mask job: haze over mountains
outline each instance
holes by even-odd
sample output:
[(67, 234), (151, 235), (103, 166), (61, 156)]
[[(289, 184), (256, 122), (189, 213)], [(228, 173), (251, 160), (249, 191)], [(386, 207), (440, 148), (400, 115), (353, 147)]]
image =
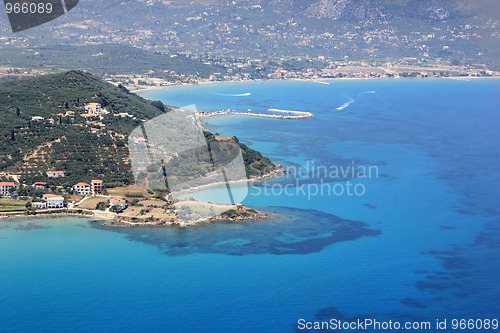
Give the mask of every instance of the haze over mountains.
[[(292, 56), (312, 57), (323, 56), (341, 60), (377, 60), (398, 59), (409, 57), (421, 62), (441, 60), (457, 64), (484, 63), (493, 68), (500, 68), (500, 1), (492, 0), (229, 0), (203, 0), (193, 1), (171, 0), (140, 0), (134, 1), (112, 0), (82, 0), (72, 13), (45, 26), (22, 34), (27, 37), (44, 35), (45, 43), (68, 43), (78, 45), (93, 43), (118, 43), (161, 52), (184, 52), (218, 56), (250, 57), (259, 56), (275, 57)], [(4, 35), (9, 35), (5, 22), (6, 16), (2, 16)]]

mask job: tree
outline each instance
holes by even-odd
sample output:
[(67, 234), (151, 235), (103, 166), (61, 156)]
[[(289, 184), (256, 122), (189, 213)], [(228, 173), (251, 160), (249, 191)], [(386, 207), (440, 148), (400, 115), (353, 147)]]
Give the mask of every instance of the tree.
[(109, 208), (109, 204), (105, 202), (101, 202), (103, 201), (99, 202), (96, 206), (97, 211), (98, 210), (102, 210), (103, 212), (108, 206)]
[(151, 102), (151, 105), (155, 106), (157, 108), (162, 112), (166, 112), (164, 104), (160, 101), (158, 100), (156, 101)]
[(19, 196), (27, 196), (28, 194), (28, 190), (24, 187), (22, 187), (18, 189), (17, 192)]
[(15, 133), (14, 129), (12, 129), (11, 134), (11, 139), (9, 140), (13, 141), (17, 140), (15, 138)]
[(20, 109), (18, 106), (16, 109), (16, 114), (19, 118), (20, 116)]

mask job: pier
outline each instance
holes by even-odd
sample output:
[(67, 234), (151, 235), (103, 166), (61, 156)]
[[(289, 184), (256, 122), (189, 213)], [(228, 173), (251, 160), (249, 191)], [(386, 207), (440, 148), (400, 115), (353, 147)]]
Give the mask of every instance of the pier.
[(200, 112), (199, 115), (201, 117), (207, 117), (225, 115), (235, 115), (246, 116), (259, 117), (279, 119), (305, 119), (315, 117), (311, 112), (284, 110), (271, 108), (266, 111), (277, 113), (277, 114), (256, 113), (252, 112), (240, 112), (233, 110), (225, 110), (213, 112)]

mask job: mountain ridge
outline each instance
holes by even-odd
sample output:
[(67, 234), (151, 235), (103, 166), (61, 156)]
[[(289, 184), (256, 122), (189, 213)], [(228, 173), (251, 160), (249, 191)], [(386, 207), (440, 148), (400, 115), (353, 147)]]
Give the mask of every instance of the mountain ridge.
[[(18, 35), (22, 38), (33, 39), (36, 45), (53, 43), (55, 47), (65, 48), (60, 43), (83, 46), (114, 43), (168, 55), (175, 53), (205, 55), (215, 58), (249, 58), (279, 59), (285, 57), (328, 57), (339, 62), (345, 59), (356, 61), (387, 61), (396, 62), (405, 58), (414, 58), (421, 62), (441, 62), (465, 64), (486, 64), (493, 69), (500, 69), (500, 1), (482, 0), (251, 0), (198, 1), (162, 0), (133, 1), (111, 0), (104, 3), (96, 0), (87, 0), (79, 5), (68, 15), (44, 26)], [(199, 71), (223, 72), (223, 68), (201, 66)], [(66, 38), (51, 39), (51, 35), (56, 34)], [(71, 68), (77, 68), (76, 59)]]

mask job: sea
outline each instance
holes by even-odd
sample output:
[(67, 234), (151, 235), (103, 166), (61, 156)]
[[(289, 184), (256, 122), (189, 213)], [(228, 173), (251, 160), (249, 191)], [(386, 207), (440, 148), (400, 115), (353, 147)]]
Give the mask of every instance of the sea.
[[(327, 332), (331, 331), (360, 332), (461, 332), (498, 331), (500, 306), (500, 79), (394, 79), (384, 80), (267, 81), (182, 86), (140, 92), (142, 97), (177, 106), (195, 105), (199, 111), (235, 110), (265, 113), (269, 108), (313, 112), (314, 119), (276, 119), (226, 115), (203, 118), (211, 132), (237, 137), (240, 142), (257, 150), (287, 171), (286, 175), (243, 186), (248, 193), (242, 204), (273, 214), (273, 219), (248, 223), (211, 223), (188, 228), (113, 228), (76, 217), (11, 219), (0, 221), (0, 332)], [(217, 196), (217, 191), (196, 192), (196, 199), (209, 201)], [(381, 326), (340, 326), (369, 320)]]

